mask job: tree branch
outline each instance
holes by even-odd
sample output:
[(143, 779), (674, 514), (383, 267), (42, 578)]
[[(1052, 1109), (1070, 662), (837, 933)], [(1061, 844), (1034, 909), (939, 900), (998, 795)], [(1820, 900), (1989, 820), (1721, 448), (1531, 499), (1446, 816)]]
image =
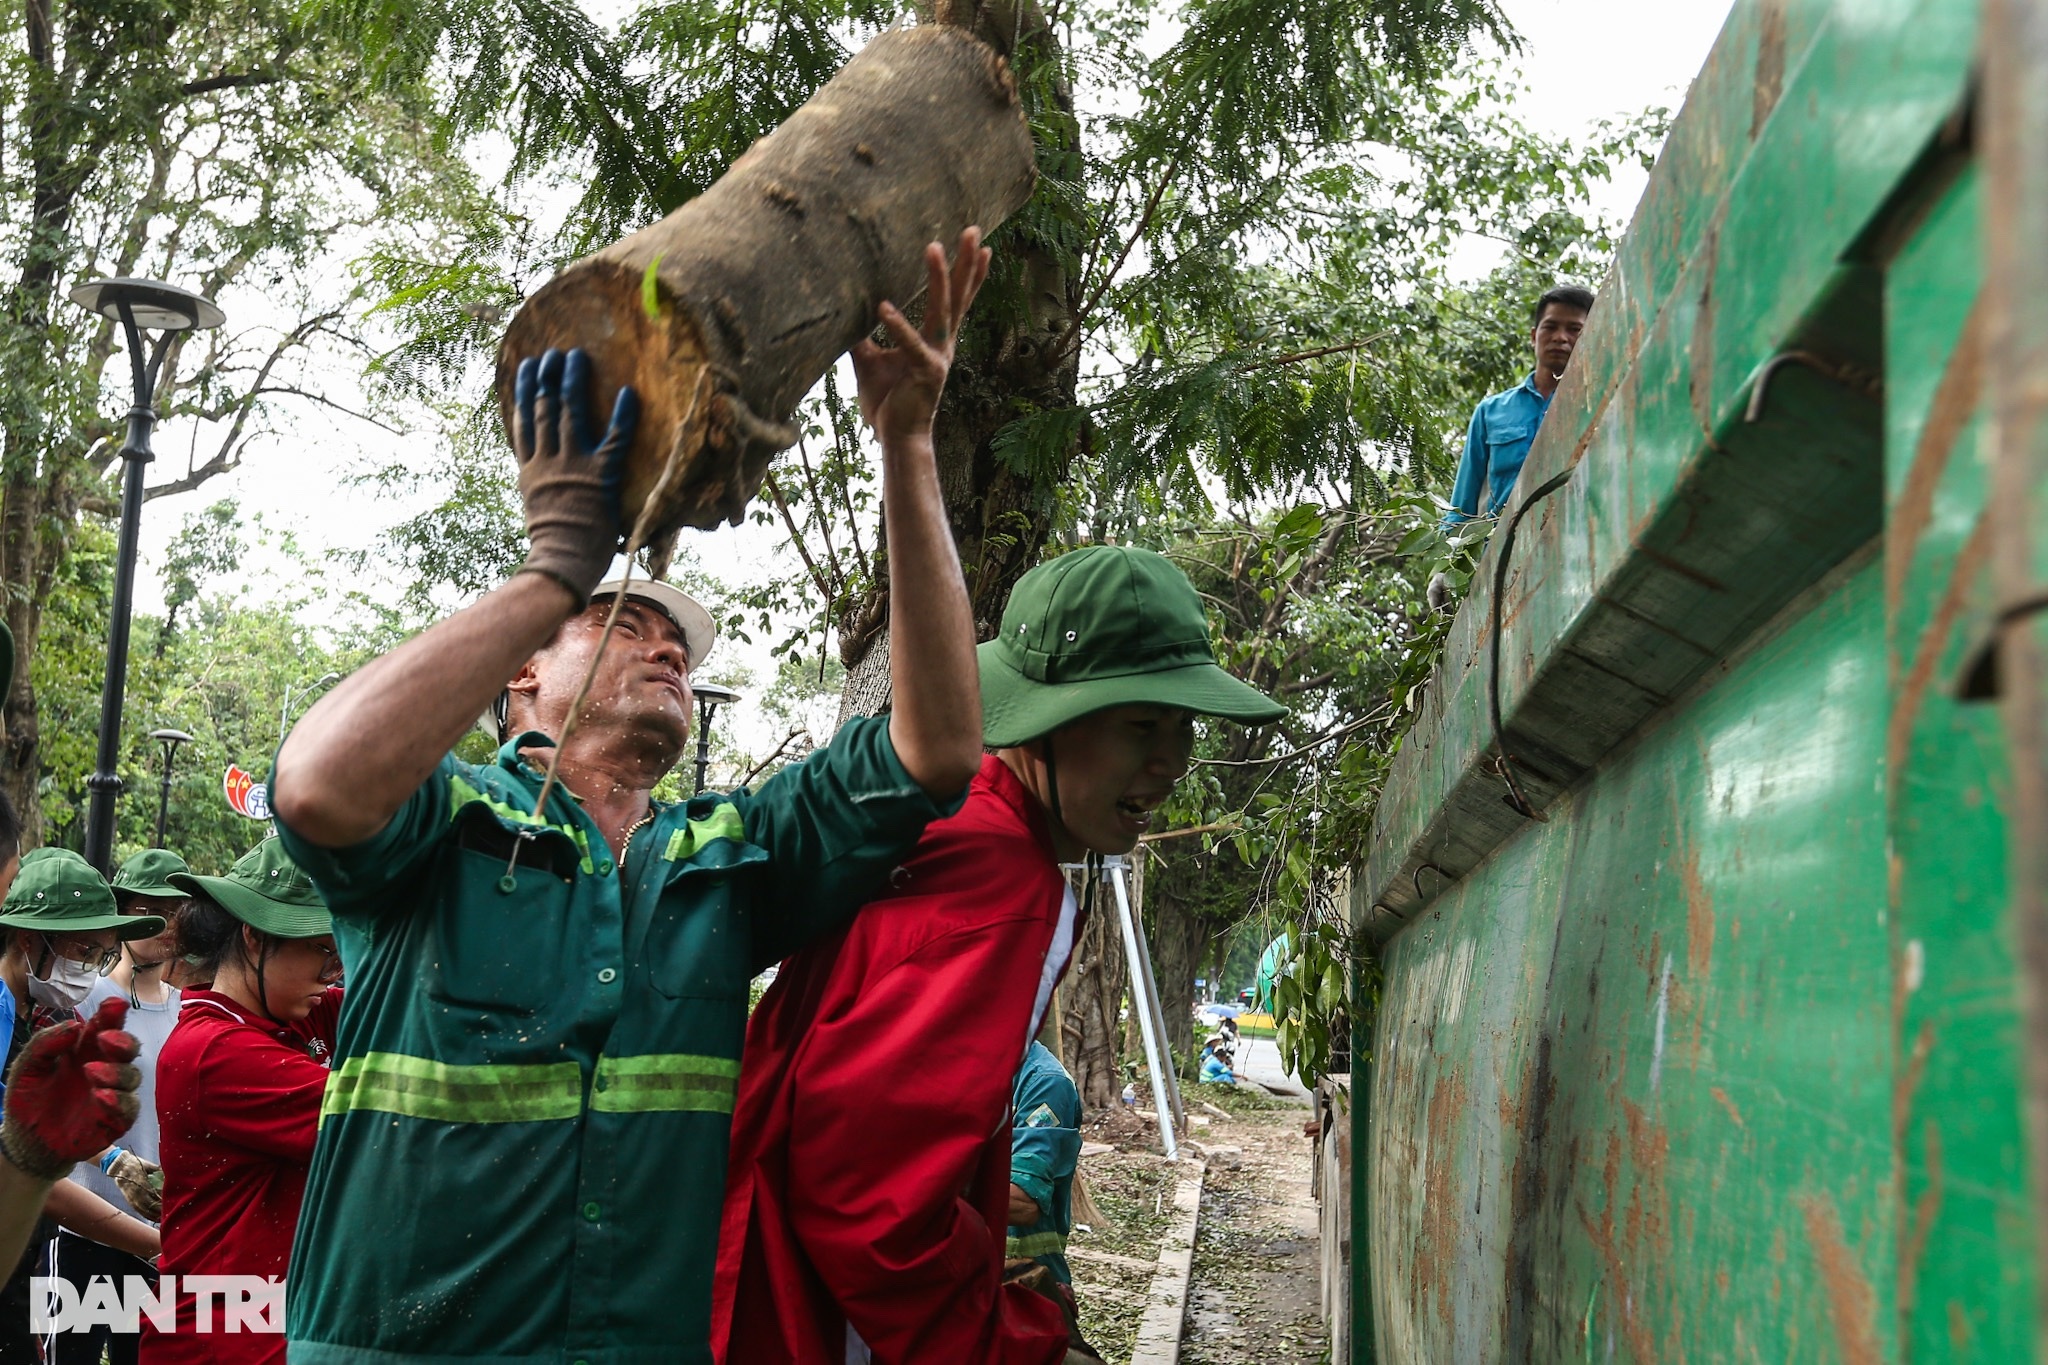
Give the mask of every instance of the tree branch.
[(184, 83), (178, 88), (181, 96), (192, 97), (227, 89), (244, 88), (274, 84), (282, 80), (282, 75), (276, 72), (244, 72), (218, 75)]
[(1348, 735), (1380, 720), (1392, 712), (1391, 706), (1387, 706), (1325, 734), (1296, 749), (1281, 754), (1258, 758), (1240, 759), (1194, 759), (1192, 764), (1200, 766), (1248, 767), (1282, 763), (1306, 755), (1325, 744)]

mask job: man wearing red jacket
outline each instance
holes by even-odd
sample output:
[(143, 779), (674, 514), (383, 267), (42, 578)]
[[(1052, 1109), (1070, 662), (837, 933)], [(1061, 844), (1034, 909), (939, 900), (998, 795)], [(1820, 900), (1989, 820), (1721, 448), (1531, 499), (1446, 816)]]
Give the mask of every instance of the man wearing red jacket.
[(1070, 1330), (1058, 1304), (1003, 1278), (1009, 1184), (1011, 1079), (1042, 1019), (1080, 927), (1060, 863), (1132, 850), (1188, 765), (1198, 714), (1267, 724), (1285, 709), (1217, 667), (1198, 595), (1179, 570), (1151, 551), (1107, 546), (1076, 550), (1037, 568), (1018, 582), (996, 638), (978, 649), (987, 755), (960, 812), (931, 826), (885, 896), (864, 908), (845, 930), (788, 959), (751, 1020), (736, 1106), (713, 1308), (713, 1352), (730, 1365), (1050, 1365), (1069, 1358)]

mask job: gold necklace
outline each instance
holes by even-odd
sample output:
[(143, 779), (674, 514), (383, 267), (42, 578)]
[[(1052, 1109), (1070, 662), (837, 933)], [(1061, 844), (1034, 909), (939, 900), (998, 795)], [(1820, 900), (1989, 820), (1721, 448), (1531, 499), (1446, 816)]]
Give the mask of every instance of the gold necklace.
[(651, 802), (647, 814), (627, 831), (621, 846), (620, 862), (622, 869), (629, 855), (635, 838), (639, 832), (653, 821), (656, 815), (656, 809)]

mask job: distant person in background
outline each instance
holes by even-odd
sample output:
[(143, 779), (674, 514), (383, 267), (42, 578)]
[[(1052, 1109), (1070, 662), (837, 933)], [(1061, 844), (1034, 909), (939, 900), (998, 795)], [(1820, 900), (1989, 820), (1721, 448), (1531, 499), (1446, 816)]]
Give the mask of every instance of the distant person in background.
[(1518, 386), (1482, 400), (1472, 416), (1451, 495), (1452, 507), (1441, 522), (1446, 531), (1468, 520), (1497, 517), (1507, 501), (1590, 314), (1596, 296), (1580, 286), (1558, 286), (1541, 295), (1533, 309), (1530, 339), (1536, 365)]
[(1072, 1224), (1072, 1188), (1080, 1150), (1081, 1100), (1072, 1078), (1050, 1050), (1034, 1039), (1013, 1081), (1011, 1163), (1006, 1254), (1013, 1270), (1019, 1261), (1042, 1265), (1060, 1285), (1071, 1286), (1071, 1276), (1064, 1252)]
[[(140, 1069), (139, 1110), (135, 1122), (96, 1163), (81, 1164), (69, 1177), (122, 1212), (153, 1222), (160, 1213), (161, 1183), (154, 1085), (157, 1058), (177, 1019), (180, 992), (165, 980), (175, 954), (172, 928), (123, 943), (120, 962), (92, 985), (78, 1013), (91, 1019), (103, 1000), (120, 999), (128, 1003), (124, 1029), (140, 1046), (134, 1064)], [(183, 860), (165, 849), (149, 849), (124, 862), (110, 886), (120, 915), (171, 918), (182, 909), (187, 897), (167, 880), (172, 875), (189, 871)], [(140, 1276), (155, 1284), (155, 1270), (149, 1261), (61, 1229), (50, 1245), (48, 1273), (74, 1284), (82, 1302), (93, 1279), (106, 1279), (118, 1289), (126, 1276)], [(135, 1365), (141, 1332), (118, 1332), (104, 1323), (50, 1335), (43, 1341), (47, 1365), (99, 1365), (103, 1350), (109, 1365)], [(140, 1185), (129, 1173), (141, 1173)]]
[(1236, 1077), (1233, 1068), (1234, 1053), (1227, 1040), (1220, 1034), (1207, 1039), (1202, 1057), (1199, 1079), (1204, 1083), (1235, 1085)]

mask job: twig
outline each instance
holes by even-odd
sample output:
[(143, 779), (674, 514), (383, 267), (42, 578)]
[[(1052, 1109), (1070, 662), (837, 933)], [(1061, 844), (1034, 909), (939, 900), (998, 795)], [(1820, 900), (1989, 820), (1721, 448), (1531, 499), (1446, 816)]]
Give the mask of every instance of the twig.
[(782, 740), (774, 751), (746, 773), (736, 786), (743, 788), (778, 758), (788, 750), (791, 744), (798, 736), (810, 734), (806, 726), (794, 726)]
[(1300, 757), (1331, 741), (1348, 735), (1382, 719), (1391, 713), (1392, 707), (1382, 707), (1377, 711), (1326, 734), (1297, 749), (1274, 756), (1236, 760), (1228, 759), (1193, 759), (1194, 764), (1204, 766), (1259, 766), (1284, 762)]
[(766, 475), (766, 485), (792, 537), (792, 542), (803, 561), (812, 581), (822, 595), (828, 598), (836, 597), (836, 590), (815, 564), (781, 493), (774, 473), (771, 469)]
[(1140, 835), (1139, 843), (1149, 843), (1206, 833), (1234, 831), (1243, 828), (1240, 821), (1224, 821), (1169, 831)]
[(1249, 373), (1268, 368), (1280, 367), (1330, 355), (1351, 353), (1364, 349), (1396, 334), (1391, 328), (1352, 342), (1327, 346), (1285, 354), (1245, 365), (1237, 369), (1240, 374)]

